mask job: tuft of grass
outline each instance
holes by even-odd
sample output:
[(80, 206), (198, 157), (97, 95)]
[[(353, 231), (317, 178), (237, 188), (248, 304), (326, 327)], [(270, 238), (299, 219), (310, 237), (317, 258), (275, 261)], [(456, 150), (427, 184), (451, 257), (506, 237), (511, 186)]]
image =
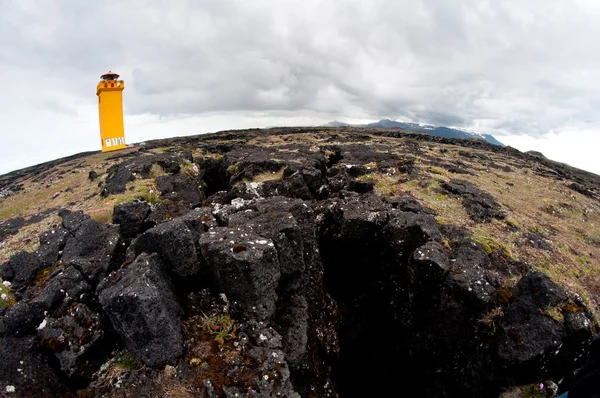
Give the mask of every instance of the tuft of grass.
[(510, 218), (507, 218), (505, 221), (506, 223), (510, 228), (517, 229), (519, 228), (519, 224), (514, 220)]
[(99, 375), (100, 385), (104, 387), (112, 386), (125, 374), (143, 369), (144, 367), (143, 363), (136, 358), (133, 354), (128, 351), (115, 351), (111, 359), (100, 368)]
[(284, 172), (285, 168), (281, 168), (279, 171), (275, 172), (266, 172), (255, 175), (252, 179), (253, 182), (257, 182), (274, 181), (281, 180), (283, 177)]
[(488, 255), (490, 255), (495, 251), (500, 251), (504, 257), (513, 259), (517, 260), (511, 249), (504, 243), (495, 239), (489, 235), (488, 235), (486, 231), (482, 229), (476, 228), (472, 237), (473, 241), (474, 241), (480, 244)]
[(563, 313), (559, 307), (555, 306), (549, 306), (541, 313), (551, 318), (557, 322), (562, 323), (564, 323), (564, 317)]
[(91, 211), (89, 215), (94, 220), (101, 223), (109, 223), (112, 221), (113, 213), (113, 209), (109, 209), (103, 208), (105, 209), (100, 209), (96, 211)]
[(167, 174), (161, 166), (157, 164), (153, 164), (150, 171), (149, 176), (150, 179), (153, 179), (160, 176), (167, 175)]
[(238, 163), (235, 163), (228, 166), (226, 170), (228, 174), (235, 174), (237, 171), (239, 166)]
[(446, 178), (450, 178), (448, 172), (444, 169), (440, 167), (434, 166), (425, 166), (424, 165), (423, 170), (432, 174), (438, 175)]

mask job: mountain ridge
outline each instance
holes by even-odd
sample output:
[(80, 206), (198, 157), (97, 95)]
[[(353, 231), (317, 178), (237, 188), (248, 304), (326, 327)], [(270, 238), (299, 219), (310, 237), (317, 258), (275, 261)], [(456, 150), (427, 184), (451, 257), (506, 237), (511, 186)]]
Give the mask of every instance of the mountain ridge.
[(380, 121), (364, 124), (353, 124), (336, 121), (329, 122), (326, 126), (335, 127), (341, 127), (345, 126), (352, 127), (381, 128), (391, 129), (392, 128), (398, 128), (407, 131), (421, 132), (426, 134), (449, 138), (483, 139), (494, 145), (501, 146), (506, 146), (490, 134), (471, 132), (459, 129), (442, 126), (438, 126), (408, 122), (404, 122), (387, 119), (378, 120)]

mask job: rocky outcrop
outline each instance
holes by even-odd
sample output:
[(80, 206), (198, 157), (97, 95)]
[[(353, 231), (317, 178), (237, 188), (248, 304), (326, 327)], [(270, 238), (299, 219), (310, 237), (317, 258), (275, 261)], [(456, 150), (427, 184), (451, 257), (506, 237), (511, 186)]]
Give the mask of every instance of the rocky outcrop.
[[(99, 188), (107, 195), (123, 191), (126, 182), (139, 175), (149, 177), (156, 165), (166, 174), (156, 178), (162, 202), (153, 204), (139, 200), (114, 206), (112, 224), (98, 223), (82, 212), (61, 211), (62, 224), (40, 235), (40, 247), (32, 253), (18, 253), (0, 267), (0, 276), (11, 283), (18, 303), (0, 311), (0, 355), (7, 360), (0, 364), (0, 382), (20, 392), (27, 388), (24, 375), (35, 380), (28, 390), (40, 396), (78, 392), (84, 396), (110, 396), (114, 391), (127, 396), (168, 396), (165, 386), (174, 386), (197, 396), (316, 397), (380, 396), (493, 397), (512, 387), (547, 380), (568, 379), (581, 365), (598, 324), (581, 298), (565, 290), (546, 275), (498, 250), (491, 250), (472, 240), (468, 232), (448, 224), (440, 226), (433, 213), (407, 193), (400, 192), (388, 198), (379, 197), (370, 175), (376, 168), (391, 180), (409, 181), (419, 175), (413, 158), (385, 152), (384, 147), (360, 136), (361, 143), (300, 145), (291, 138), (276, 160), (268, 147), (241, 143), (249, 137), (231, 133), (235, 140), (226, 144), (206, 140), (200, 145), (215, 156), (195, 158), (186, 150), (152, 154), (146, 150), (123, 155)], [(465, 181), (451, 180), (440, 185), (444, 192), (460, 197), (468, 213), (477, 223), (505, 217), (494, 197)], [(123, 357), (135, 371), (123, 370)], [(411, 150), (419, 151), (419, 143), (407, 143)], [(113, 354), (125, 350), (133, 357)]]
[(506, 216), (500, 211), (500, 206), (490, 194), (482, 191), (469, 182), (458, 180), (452, 180), (442, 184), (442, 188), (448, 192), (457, 195), (462, 198), (464, 207), (467, 211), (473, 220), (481, 222), (484, 221), (489, 221), (493, 218), (502, 219)]
[(163, 266), (158, 256), (142, 254), (131, 264), (124, 268), (109, 275), (97, 288), (98, 299), (100, 304), (109, 317), (114, 328), (123, 340), (125, 345), (129, 349), (139, 358), (150, 366), (159, 366), (173, 361), (183, 353), (183, 343), (180, 322), (181, 310), (173, 291), (173, 287), (170, 280), (163, 270)]

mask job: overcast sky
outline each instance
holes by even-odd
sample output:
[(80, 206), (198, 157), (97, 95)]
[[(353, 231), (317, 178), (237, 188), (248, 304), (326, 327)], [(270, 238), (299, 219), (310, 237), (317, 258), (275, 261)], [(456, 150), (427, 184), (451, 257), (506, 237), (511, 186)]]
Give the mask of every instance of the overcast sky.
[(70, 0), (0, 0), (0, 70), (3, 76), (0, 97), (0, 173), (82, 151), (100, 149), (96, 87), (100, 75), (110, 69), (119, 73), (126, 84), (124, 95), (126, 141), (133, 143), (155, 138), (197, 134), (235, 128), (268, 127), (278, 125), (319, 125), (331, 121), (368, 122), (386, 118), (462, 128), (493, 134), (499, 140), (523, 151), (533, 149), (543, 152), (549, 158), (600, 174), (600, 49), (600, 2), (579, 0), (327, 0), (239, 0), (114, 0), (92, 1)]

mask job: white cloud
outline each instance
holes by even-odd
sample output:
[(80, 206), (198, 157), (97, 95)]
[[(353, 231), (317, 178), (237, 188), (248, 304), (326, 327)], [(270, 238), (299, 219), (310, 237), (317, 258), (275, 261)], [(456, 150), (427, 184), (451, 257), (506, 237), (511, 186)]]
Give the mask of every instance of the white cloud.
[(571, 131), (567, 130), (559, 133), (551, 133), (541, 137), (535, 137), (522, 135), (506, 136), (502, 137), (504, 143), (518, 149), (523, 152), (531, 150), (538, 151), (542, 153), (548, 158), (562, 162), (577, 168), (590, 171), (596, 174), (600, 175), (600, 161), (598, 161), (598, 148), (600, 148), (600, 136), (596, 130), (577, 130)]
[[(200, 132), (223, 126), (247, 127), (349, 118), (373, 120), (387, 118), (460, 127), (494, 134), (502, 141), (519, 140), (537, 145), (564, 147), (566, 138), (585, 131), (583, 146), (595, 139), (600, 123), (596, 110), (600, 104), (600, 53), (595, 50), (599, 29), (600, 5), (593, 1), (533, 0), (529, 1), (455, 0), (339, 0), (241, 1), (231, 0), (191, 1), (108, 0), (101, 2), (23, 0), (18, 2), (0, 2), (0, 67), (5, 77), (0, 102), (4, 143), (0, 147), (0, 172), (8, 171), (16, 164), (26, 165), (58, 153), (70, 153), (99, 148), (95, 88), (99, 75), (109, 69), (120, 72), (127, 85), (124, 95), (128, 141)], [(564, 160), (565, 151), (557, 151), (557, 160)], [(592, 154), (584, 164), (594, 167)]]

